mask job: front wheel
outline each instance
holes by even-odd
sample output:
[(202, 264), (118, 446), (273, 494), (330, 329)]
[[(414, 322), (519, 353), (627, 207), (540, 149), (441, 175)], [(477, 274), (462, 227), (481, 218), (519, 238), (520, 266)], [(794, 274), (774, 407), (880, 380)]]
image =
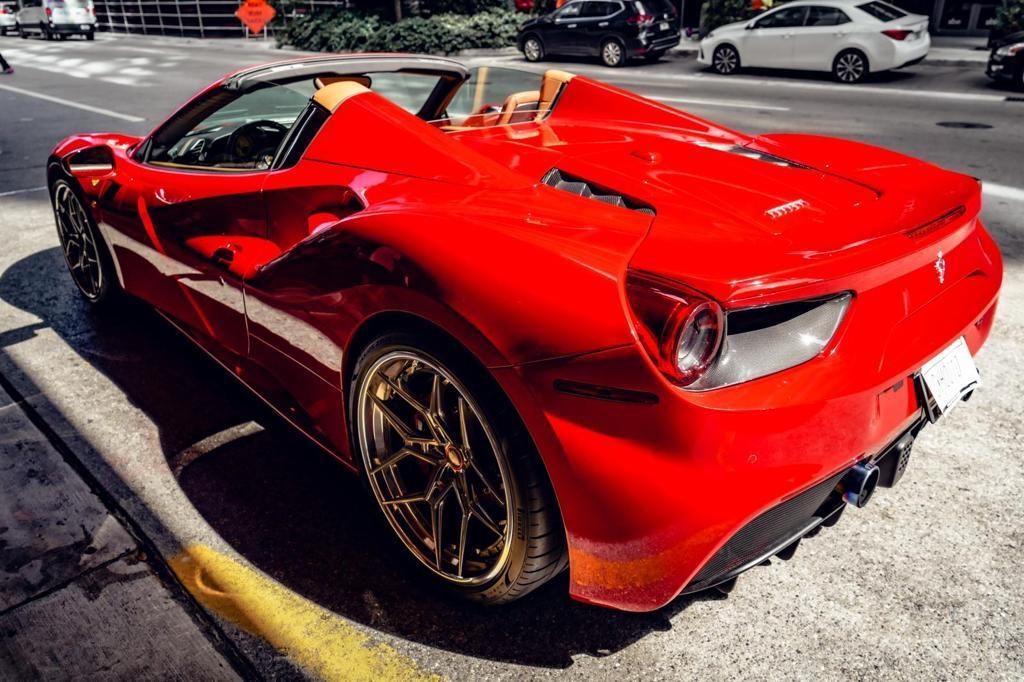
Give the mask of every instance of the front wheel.
[(867, 75), (869, 71), (868, 61), (864, 54), (856, 50), (847, 50), (838, 54), (834, 61), (832, 70), (835, 79), (843, 83), (854, 84), (862, 81)]
[(530, 35), (523, 43), (523, 53), (526, 60), (530, 62), (536, 62), (540, 61), (544, 58), (545, 52), (544, 47), (539, 38)]
[(601, 47), (601, 60), (604, 65), (610, 67), (619, 67), (625, 64), (626, 58), (624, 49), (621, 43), (613, 39), (604, 42)]
[(546, 474), (531, 441), (504, 395), (482, 367), (449, 341), (428, 334), (396, 332), (383, 335), (367, 346), (357, 361), (352, 384), (350, 415), (355, 450), (360, 456), (364, 478), (385, 520), (409, 556), (435, 583), (472, 600), (490, 604), (509, 602), (526, 594), (564, 570), (567, 560), (562, 522)]
[(108, 306), (122, 299), (122, 291), (115, 275), (113, 264), (93, 219), (78, 191), (68, 179), (61, 178), (54, 183), (51, 193), (59, 240), (64, 259), (72, 279), (80, 293), (88, 302), (96, 306)]
[(712, 68), (718, 73), (722, 75), (731, 75), (737, 72), (740, 67), (740, 57), (736, 48), (727, 44), (718, 46), (713, 52), (712, 61)]

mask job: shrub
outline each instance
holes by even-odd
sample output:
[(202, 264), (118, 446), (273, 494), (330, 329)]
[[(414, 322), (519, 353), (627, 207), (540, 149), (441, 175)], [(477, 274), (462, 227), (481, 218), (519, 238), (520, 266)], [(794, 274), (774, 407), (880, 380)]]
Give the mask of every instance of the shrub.
[(473, 15), (492, 9), (511, 9), (509, 0), (420, 0), (419, 6), (421, 11), (424, 15), (455, 14)]
[(277, 31), (276, 38), (278, 45), (291, 45), (303, 50), (337, 52), (361, 51), (366, 49), (366, 44), (386, 23), (377, 15), (366, 15), (348, 10), (336, 8), (329, 8), (314, 13), (295, 17), (288, 24)]
[(701, 7), (701, 35), (705, 35), (716, 28), (726, 24), (745, 20), (755, 16), (758, 12), (752, 9), (750, 0), (709, 0)]
[(1024, 30), (1024, 0), (1009, 0), (998, 7), (996, 12), (994, 32), (1000, 36), (1004, 36)]
[(450, 54), (465, 49), (513, 46), (523, 16), (506, 9), (492, 9), (469, 16), (449, 13), (434, 15), (430, 17), (413, 17), (390, 24), (372, 15), (364, 15), (345, 10), (328, 9), (294, 19), (277, 35), (278, 45), (291, 45), (299, 49), (317, 51), (386, 51), (443, 54)]

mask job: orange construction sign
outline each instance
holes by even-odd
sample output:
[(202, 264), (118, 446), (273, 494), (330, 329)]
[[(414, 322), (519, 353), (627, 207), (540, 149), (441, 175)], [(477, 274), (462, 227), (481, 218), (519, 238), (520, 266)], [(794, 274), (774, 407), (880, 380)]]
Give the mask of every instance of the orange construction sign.
[(235, 14), (249, 30), (252, 34), (258, 34), (264, 29), (265, 25), (271, 21), (276, 15), (274, 8), (267, 4), (266, 0), (246, 0), (238, 9)]

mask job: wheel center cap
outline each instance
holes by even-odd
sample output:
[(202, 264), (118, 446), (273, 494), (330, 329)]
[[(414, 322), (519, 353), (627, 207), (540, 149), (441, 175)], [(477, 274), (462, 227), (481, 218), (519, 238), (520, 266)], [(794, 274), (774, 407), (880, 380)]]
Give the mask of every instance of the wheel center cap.
[(444, 452), (449, 464), (453, 471), (460, 472), (465, 469), (466, 463), (466, 458), (462, 450), (450, 442), (444, 447)]

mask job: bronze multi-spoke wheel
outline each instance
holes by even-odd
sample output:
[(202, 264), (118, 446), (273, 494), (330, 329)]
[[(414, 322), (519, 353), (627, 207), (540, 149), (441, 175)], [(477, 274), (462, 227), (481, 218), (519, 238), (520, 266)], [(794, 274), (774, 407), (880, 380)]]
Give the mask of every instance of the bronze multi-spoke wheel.
[(466, 595), (485, 602), (509, 601), (525, 594), (562, 570), (565, 565), (564, 531), (537, 453), (524, 441), (521, 424), (509, 425), (509, 414), (494, 400), (494, 389), (461, 353), (449, 350), (429, 337), (390, 333), (366, 347), (357, 363), (352, 396), (353, 436), (369, 488), (390, 528), (408, 553), (436, 579)]
[(60, 179), (54, 183), (51, 193), (60, 246), (73, 281), (84, 298), (95, 304), (104, 303), (115, 297), (120, 290), (114, 279), (109, 257), (101, 243), (98, 231), (81, 197), (68, 180)]

